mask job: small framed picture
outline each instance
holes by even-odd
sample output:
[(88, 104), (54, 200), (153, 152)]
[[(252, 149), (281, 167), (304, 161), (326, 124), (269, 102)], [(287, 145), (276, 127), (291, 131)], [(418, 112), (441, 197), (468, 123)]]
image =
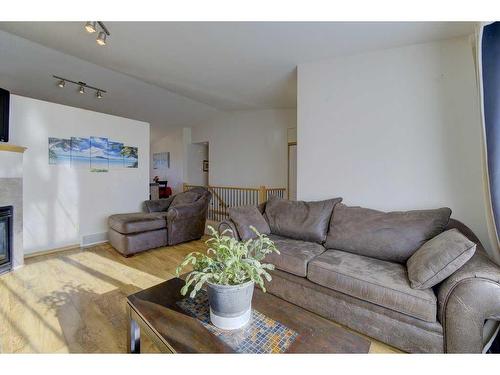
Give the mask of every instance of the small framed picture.
[(203, 160), (203, 164), (202, 168), (203, 172), (208, 172), (209, 170), (209, 161), (207, 160)]

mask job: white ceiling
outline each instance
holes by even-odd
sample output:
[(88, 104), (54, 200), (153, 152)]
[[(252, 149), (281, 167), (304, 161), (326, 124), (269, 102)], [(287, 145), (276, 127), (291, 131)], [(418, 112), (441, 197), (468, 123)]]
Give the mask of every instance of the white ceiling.
[[(99, 47), (94, 40), (95, 36), (84, 31), (82, 22), (1, 22), (0, 29), (50, 48), (44, 48), (0, 32), (0, 84), (13, 86), (19, 91), (50, 100), (116, 114), (160, 124), (183, 125), (197, 121), (215, 110), (227, 110), (273, 108), (292, 108), (296, 106), (296, 67), (299, 63), (330, 58), (337, 56), (455, 37), (473, 33), (474, 23), (419, 22), (407, 23), (353, 23), (227, 22), (105, 22), (111, 33), (107, 47)], [(55, 89), (50, 74), (56, 74), (104, 87), (110, 91), (108, 98), (97, 103), (91, 98), (74, 97)]]

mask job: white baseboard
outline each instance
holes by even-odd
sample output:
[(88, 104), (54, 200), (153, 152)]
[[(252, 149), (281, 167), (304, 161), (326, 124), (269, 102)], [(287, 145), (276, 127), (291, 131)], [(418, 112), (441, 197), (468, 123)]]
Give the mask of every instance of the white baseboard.
[(101, 232), (103, 233), (98, 233), (87, 235), (82, 236), (80, 246), (83, 247), (87, 247), (103, 243), (108, 242), (108, 236), (107, 232)]

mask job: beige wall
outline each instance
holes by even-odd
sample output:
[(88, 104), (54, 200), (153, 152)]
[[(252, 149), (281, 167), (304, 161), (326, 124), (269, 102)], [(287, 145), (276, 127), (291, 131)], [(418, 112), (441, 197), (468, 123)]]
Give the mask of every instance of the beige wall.
[[(110, 214), (140, 211), (143, 201), (149, 198), (148, 174), (149, 170), (149, 124), (142, 122), (48, 102), (12, 95), (10, 127), (11, 131), (11, 143), (27, 147), (23, 162), (24, 246), (25, 254), (76, 244), (107, 240), (107, 219)], [(139, 168), (111, 169), (106, 173), (94, 173), (86, 169), (79, 169), (66, 166), (48, 164), (48, 137), (67, 138), (73, 136), (79, 137), (100, 136), (105, 137), (139, 148)]]
[[(184, 181), (184, 174), (183, 170), (184, 166), (185, 152), (183, 133), (183, 128), (175, 128), (171, 129), (167, 129), (162, 132), (158, 132), (151, 136), (150, 182), (153, 178), (153, 177), (158, 175), (161, 180), (167, 180), (169, 185), (175, 193), (182, 191), (182, 185)], [(160, 153), (163, 152), (170, 152), (170, 167), (168, 168), (155, 170), (153, 169), (152, 156), (153, 153)]]
[(383, 210), (404, 210), (449, 206), (453, 211), (452, 216), (470, 225), (488, 247), (481, 161), (481, 131), (472, 50), (468, 38), (464, 38), (379, 51), (314, 63), (301, 64), (298, 68), (298, 199), (319, 199), (342, 196), (347, 204), (360, 205)]
[(263, 185), (275, 187), (286, 187), (287, 181), (287, 129), (296, 127), (296, 109), (286, 109), (284, 110), (263, 110), (224, 112), (207, 121), (192, 128), (191, 142), (208, 142), (210, 166), (209, 177), (210, 185), (229, 186), (257, 187)]

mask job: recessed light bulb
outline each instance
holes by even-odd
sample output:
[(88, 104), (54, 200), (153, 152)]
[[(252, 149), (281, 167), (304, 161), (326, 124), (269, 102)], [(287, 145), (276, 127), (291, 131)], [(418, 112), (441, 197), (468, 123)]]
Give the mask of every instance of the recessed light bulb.
[(100, 99), (102, 98), (102, 94), (101, 91), (97, 91), (96, 96), (99, 100)]
[(60, 88), (64, 88), (65, 86), (65, 82), (66, 81), (63, 80), (59, 81), (58, 85)]
[(80, 94), (85, 94), (85, 91), (84, 86), (80, 86), (79, 91)]

